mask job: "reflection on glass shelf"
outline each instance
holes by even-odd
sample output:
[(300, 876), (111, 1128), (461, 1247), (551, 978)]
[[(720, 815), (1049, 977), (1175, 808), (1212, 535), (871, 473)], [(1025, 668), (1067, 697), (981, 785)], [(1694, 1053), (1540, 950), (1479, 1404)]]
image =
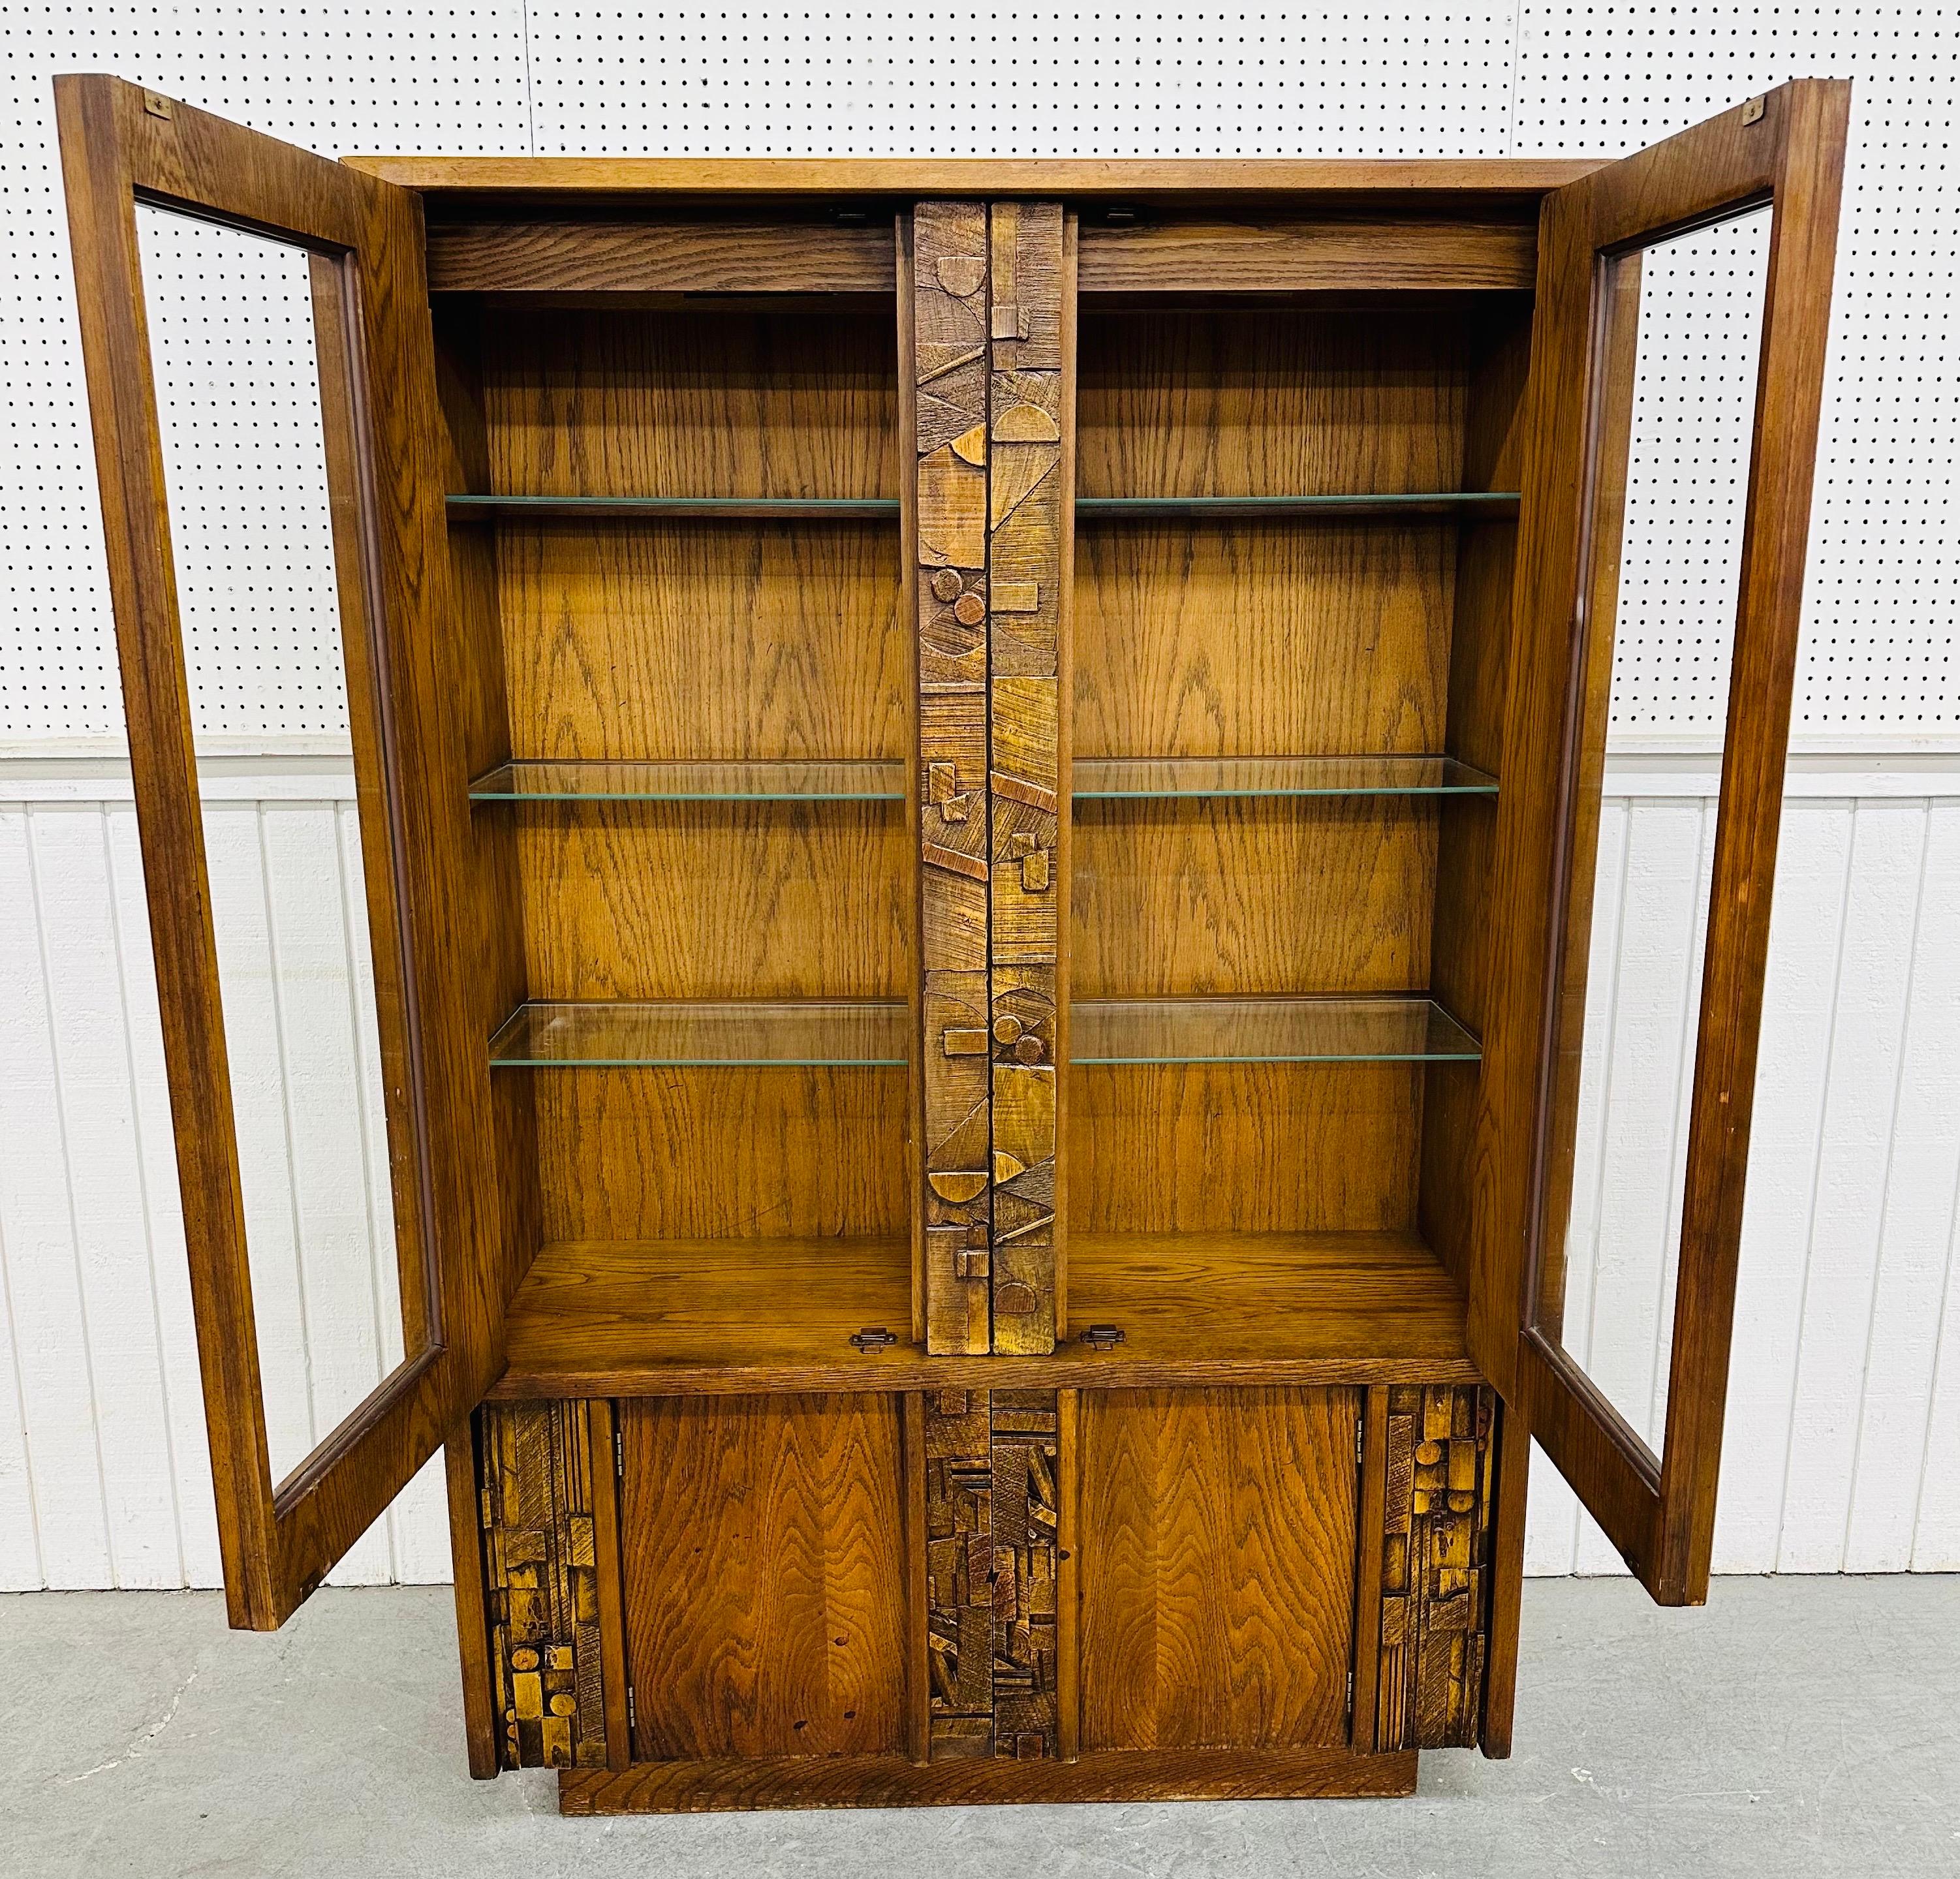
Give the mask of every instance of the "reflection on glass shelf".
[(900, 761), (578, 761), (545, 759), (513, 761), (491, 771), (469, 784), (472, 801), (902, 801), (905, 793), (905, 768)]
[(1315, 757), (1227, 757), (1182, 758), (1078, 758), (1073, 765), (1072, 793), (1075, 800), (1190, 797), (1272, 797), (1357, 795), (1495, 795), (1497, 780), (1452, 758), (1430, 755), (1353, 755)]
[(1427, 515), (1475, 517), (1516, 516), (1519, 499), (1517, 491), (1438, 491), (1398, 493), (1198, 496), (1080, 496), (1076, 498), (1076, 515), (1081, 519), (1166, 517), (1227, 519), (1319, 516), (1330, 519)]
[(1210, 1062), (1476, 1061), (1481, 1054), (1477, 1041), (1437, 1004), (1424, 997), (1263, 997), (1077, 1000), (1071, 1005), (1070, 1060), (1075, 1064), (1141, 1064)]
[(904, 1066), (907, 1062), (907, 1007), (902, 1001), (533, 1002), (520, 1007), (489, 1041), (492, 1067)]
[(813, 519), (860, 520), (896, 518), (901, 508), (898, 498), (853, 498), (462, 494), (451, 494), (446, 498), (451, 517), (468, 519), (498, 516), (602, 517), (667, 517), (681, 518), (778, 520)]

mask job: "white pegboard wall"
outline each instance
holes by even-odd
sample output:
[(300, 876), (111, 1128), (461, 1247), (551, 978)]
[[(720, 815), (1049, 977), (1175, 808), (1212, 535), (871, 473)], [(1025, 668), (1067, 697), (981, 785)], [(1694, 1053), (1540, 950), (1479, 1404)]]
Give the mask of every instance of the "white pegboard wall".
[(1701, 736), (1719, 743), (1726, 721), (1769, 245), (1770, 211), (1766, 209), (1655, 244), (1639, 255), (1638, 321), (1618, 599), (1610, 733), (1615, 738)]
[(1509, 147), (1514, 32), (1514, 0), (1471, 0), (1457, 5), (1355, 5), (1146, 9), (1105, 4), (1059, 8), (1022, 1), (985, 10), (867, 5), (699, 7), (539, 2), (528, 8), (538, 154), (899, 155), (1053, 157), (1502, 156)]
[[(320, 4), (0, 5), (6, 129), (0, 133), (0, 746), (120, 738), (123, 723), (56, 151), (51, 81), (58, 72), (107, 71), (326, 154), (376, 148), (523, 154), (530, 146), (522, 0), (485, 0), (469, 7)], [(290, 383), (272, 381), (275, 400), (289, 396)]]
[(348, 725), (309, 262), (305, 251), (248, 233), (205, 223), (142, 205), (137, 218), (194, 733), (202, 739), (345, 736)]
[[(116, 735), (121, 726), (54, 150), (48, 78), (58, 70), (109, 69), (328, 154), (355, 149), (539, 154), (1480, 156), (1622, 153), (1793, 75), (1848, 75), (1857, 89), (1796, 734), (1850, 747), (1960, 737), (1960, 667), (1955, 650), (1956, 337), (1948, 265), (1960, 239), (1960, 205), (1947, 158), (1960, 61), (1955, 21), (1942, 9), (1891, 5), (1548, 6), (1516, 0), (1453, 8), (1371, 5), (1239, 11), (756, 6), (727, 10), (492, 0), (479, 7), (189, 5), (149, 9), (0, 5), (11, 129), (0, 141), (0, 371), (8, 420), (0, 455), (0, 743)], [(1650, 606), (1627, 652), (1651, 674), (1691, 667), (1698, 621)], [(1671, 721), (1653, 685), (1625, 715), (1629, 732), (1710, 735), (1707, 683), (1676, 688)], [(260, 615), (284, 658), (305, 630)], [(269, 712), (260, 730), (278, 736), (298, 720)]]

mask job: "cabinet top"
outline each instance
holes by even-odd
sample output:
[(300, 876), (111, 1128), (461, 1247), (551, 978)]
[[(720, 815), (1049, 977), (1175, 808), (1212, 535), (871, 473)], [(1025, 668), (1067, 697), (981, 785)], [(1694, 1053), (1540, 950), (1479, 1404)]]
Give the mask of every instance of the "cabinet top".
[(1520, 159), (1439, 160), (1192, 159), (692, 158), (377, 155), (345, 158), (351, 166), (402, 186), (432, 194), (587, 196), (657, 193), (721, 196), (929, 196), (1153, 197), (1374, 194), (1399, 199), (1467, 196), (1485, 200), (1535, 197), (1599, 168), (1599, 161)]

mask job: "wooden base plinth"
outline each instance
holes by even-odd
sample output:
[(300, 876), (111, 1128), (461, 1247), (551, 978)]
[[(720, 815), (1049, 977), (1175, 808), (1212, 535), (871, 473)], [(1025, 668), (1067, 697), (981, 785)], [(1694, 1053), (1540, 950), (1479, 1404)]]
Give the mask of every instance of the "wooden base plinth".
[(864, 1756), (639, 1763), (622, 1772), (571, 1769), (559, 1772), (559, 1810), (567, 1815), (993, 1804), (1399, 1796), (1414, 1792), (1418, 1765), (1416, 1751), (1357, 1755), (1338, 1748), (1257, 1751), (1208, 1750), (1107, 1752), (1088, 1754), (1072, 1763), (977, 1758), (917, 1766), (895, 1756)]

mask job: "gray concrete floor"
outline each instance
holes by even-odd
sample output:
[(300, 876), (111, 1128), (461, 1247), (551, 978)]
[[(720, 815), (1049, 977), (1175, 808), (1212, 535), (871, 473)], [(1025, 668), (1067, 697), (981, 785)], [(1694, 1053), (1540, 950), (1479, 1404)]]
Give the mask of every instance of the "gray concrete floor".
[(956, 1809), (574, 1821), (555, 1816), (552, 1778), (533, 1772), (473, 1784), (463, 1771), (450, 1602), (445, 1591), (323, 1591), (277, 1636), (228, 1633), (215, 1594), (65, 1594), (0, 1598), (13, 1682), (0, 1748), (9, 1823), (0, 1831), (0, 1870), (43, 1879), (105, 1876), (471, 1875), (741, 1875), (741, 1879), (1130, 1875), (1393, 1875), (1395, 1879), (1560, 1875), (1911, 1875), (1960, 1871), (1960, 1579), (1722, 1580), (1704, 1612), (1662, 1613), (1624, 1582), (1543, 1582), (1528, 1586), (1514, 1759), (1497, 1763), (1460, 1751), (1424, 1757), (1420, 1793), (1407, 1801)]

